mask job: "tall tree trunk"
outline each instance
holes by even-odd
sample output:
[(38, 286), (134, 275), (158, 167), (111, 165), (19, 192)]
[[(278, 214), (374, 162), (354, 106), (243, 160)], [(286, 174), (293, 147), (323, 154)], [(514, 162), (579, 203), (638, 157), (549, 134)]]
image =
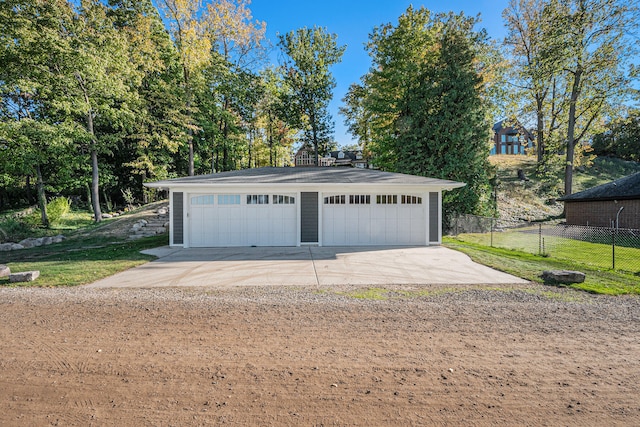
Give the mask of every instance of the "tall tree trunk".
[(273, 143), (273, 118), (270, 110), (268, 113), (267, 136), (267, 140), (269, 148), (269, 163), (272, 168), (274, 166)]
[[(143, 204), (145, 204), (145, 205), (149, 203), (149, 192), (145, 189), (144, 185), (142, 186)], [(143, 184), (146, 181), (146, 171), (143, 170), (141, 176)]]
[[(183, 75), (185, 86), (185, 92), (186, 104), (185, 102), (188, 117), (191, 122), (191, 107), (192, 95), (190, 85), (190, 75), (188, 69), (183, 65)], [(188, 146), (189, 154), (189, 159), (188, 172), (189, 176), (194, 176), (194, 153), (193, 136), (193, 132), (190, 127), (187, 131)]]
[(26, 177), (26, 192), (27, 202), (30, 206), (32, 203), (32, 199), (33, 201), (31, 190), (31, 177), (32, 176), (28, 175)]
[(574, 159), (574, 152), (576, 144), (575, 137), (576, 113), (577, 101), (580, 93), (582, 69), (581, 63), (576, 67), (570, 101), (566, 147), (567, 147), (565, 169), (565, 196), (572, 194), (572, 183)]
[(189, 158), (189, 176), (194, 176), (194, 153), (193, 138), (193, 134), (191, 129), (189, 129), (188, 132), (188, 136)]
[(252, 162), (254, 161), (253, 154), (253, 133), (251, 129), (249, 131), (249, 137), (247, 143), (248, 155), (248, 159), (247, 168), (252, 168)]
[(543, 165), (544, 161), (545, 150), (544, 131), (544, 119), (543, 104), (543, 100), (540, 96), (536, 96), (537, 132), (536, 139), (537, 163), (539, 168)]
[(92, 179), (90, 188), (91, 202), (93, 210), (95, 222), (99, 222), (102, 220), (102, 216), (100, 208), (99, 187), (99, 173), (97, 153), (97, 141), (95, 135), (93, 119), (93, 111), (84, 80), (80, 74), (76, 73), (76, 78), (83, 92), (85, 100), (88, 110), (85, 117), (87, 130), (91, 137), (90, 151), (92, 170)]
[(91, 147), (90, 151), (92, 171), (91, 190), (91, 202), (94, 215), (94, 221), (99, 223), (102, 219), (101, 208), (100, 208), (99, 185), (99, 171), (97, 149), (97, 142), (95, 136), (92, 112), (91, 110), (86, 114), (87, 129), (91, 136)]
[(318, 145), (319, 145), (317, 134), (317, 125), (314, 112), (313, 110), (310, 115), (310, 121), (312, 129), (312, 140), (314, 148), (314, 164), (316, 167), (319, 166), (319, 149)]
[(37, 189), (37, 194), (38, 206), (40, 210), (41, 214), (41, 221), (43, 226), (48, 228), (50, 225), (47, 213), (47, 205), (45, 192), (44, 185), (40, 166), (39, 162), (36, 166), (36, 171), (37, 181), (36, 185)]

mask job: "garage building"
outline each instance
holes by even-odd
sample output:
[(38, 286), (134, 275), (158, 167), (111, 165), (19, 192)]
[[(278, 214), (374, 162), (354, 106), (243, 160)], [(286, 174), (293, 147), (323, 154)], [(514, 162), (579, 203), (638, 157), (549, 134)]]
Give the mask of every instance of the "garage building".
[(431, 245), (440, 243), (442, 231), (441, 210), (442, 191), (463, 187), (465, 183), (367, 169), (318, 167), (308, 168), (285, 168), (265, 167), (174, 179), (145, 184), (149, 187), (169, 189), (170, 195), (171, 216), (170, 225), (170, 246), (177, 247), (282, 246), (316, 245), (325, 246), (348, 246)]

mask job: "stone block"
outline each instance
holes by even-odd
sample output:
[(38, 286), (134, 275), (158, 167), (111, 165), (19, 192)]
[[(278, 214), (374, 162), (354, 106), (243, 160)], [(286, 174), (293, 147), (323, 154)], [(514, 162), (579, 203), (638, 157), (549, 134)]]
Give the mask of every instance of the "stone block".
[(10, 283), (27, 282), (33, 281), (35, 280), (39, 277), (40, 273), (40, 272), (36, 270), (37, 271), (31, 271), (14, 273), (10, 274), (9, 279)]
[(0, 277), (6, 277), (10, 275), (11, 274), (10, 269), (8, 266), (1, 264), (0, 265)]
[(30, 248), (35, 246), (33, 242), (35, 240), (31, 238), (27, 238), (17, 243), (23, 246), (25, 248)]
[(583, 283), (586, 277), (585, 273), (577, 271), (561, 270), (547, 270), (542, 273), (541, 277), (545, 282), (569, 284), (576, 283)]

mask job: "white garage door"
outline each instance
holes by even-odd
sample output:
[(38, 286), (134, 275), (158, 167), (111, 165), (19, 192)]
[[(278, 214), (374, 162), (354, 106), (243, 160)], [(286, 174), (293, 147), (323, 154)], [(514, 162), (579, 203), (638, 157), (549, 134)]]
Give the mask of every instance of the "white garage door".
[(296, 197), (292, 194), (210, 194), (206, 195), (190, 195), (189, 210), (190, 237), (189, 246), (194, 247), (258, 246), (295, 246), (297, 242), (297, 216)]
[(322, 226), (323, 246), (391, 245), (426, 245), (426, 216), (425, 201), (421, 196), (406, 194), (324, 194), (322, 206)]

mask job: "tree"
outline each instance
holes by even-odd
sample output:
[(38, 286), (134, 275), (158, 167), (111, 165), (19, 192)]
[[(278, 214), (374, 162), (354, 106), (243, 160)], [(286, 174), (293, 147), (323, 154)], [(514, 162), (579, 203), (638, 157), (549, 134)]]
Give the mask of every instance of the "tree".
[(286, 85), (282, 76), (273, 68), (268, 68), (262, 72), (261, 76), (264, 87), (264, 94), (259, 105), (259, 109), (263, 123), (262, 127), (264, 131), (266, 143), (269, 151), (269, 166), (275, 166), (279, 163), (284, 166), (290, 150), (293, 140), (290, 135), (291, 132), (286, 123), (286, 107), (282, 101), (290, 95), (289, 89)]
[(127, 131), (127, 135), (113, 151), (113, 162), (122, 169), (117, 174), (119, 195), (122, 188), (133, 188), (134, 194), (147, 202), (147, 194), (142, 185), (147, 179), (167, 179), (169, 175), (182, 172), (178, 154), (179, 148), (187, 144), (188, 136), (189, 118), (180, 106), (184, 104), (184, 93), (181, 86), (183, 76), (178, 54), (157, 10), (149, 0), (110, 0), (111, 12), (115, 26), (127, 37), (130, 61), (140, 77), (139, 85), (133, 88), (137, 92), (138, 100), (135, 120)]
[(363, 86), (353, 86), (347, 97), (350, 101), (350, 111), (356, 112), (352, 127), (360, 138), (366, 135), (359, 124), (368, 123), (369, 145), (375, 164), (386, 170), (467, 182), (467, 187), (444, 197), (445, 216), (454, 212), (484, 213), (488, 191), (488, 145), (487, 96), (481, 67), (480, 54), (486, 47), (486, 34), (472, 30), (477, 20), (463, 15), (432, 15), (425, 7), (415, 10), (410, 6), (399, 19), (396, 27), (390, 24), (375, 28), (369, 39), (368, 49), (373, 64), (369, 73), (363, 77)]
[[(538, 171), (544, 171), (547, 158), (547, 141), (559, 126), (559, 116), (563, 109), (564, 103), (560, 96), (558, 89), (558, 79), (555, 73), (559, 65), (556, 57), (544, 54), (546, 42), (545, 35), (550, 31), (547, 27), (550, 23), (544, 11), (546, 0), (511, 0), (508, 7), (502, 14), (509, 32), (504, 42), (510, 52), (511, 60), (512, 87), (524, 100), (524, 105), (516, 105), (517, 109), (524, 112), (533, 111), (535, 115), (536, 129), (536, 144)], [(550, 151), (555, 155), (555, 149)]]
[[(215, 171), (235, 169), (241, 162), (242, 153), (246, 151), (247, 157), (246, 164), (250, 166), (252, 151), (256, 109), (261, 93), (261, 86), (255, 69), (262, 61), (266, 55), (265, 40), (266, 23), (258, 21), (253, 22), (248, 0), (218, 0), (208, 5), (205, 23), (212, 45), (210, 66), (205, 70), (206, 92), (202, 102), (206, 103), (208, 113), (205, 117), (205, 121), (217, 121), (217, 126), (203, 123), (208, 128), (207, 139), (212, 140), (211, 155), (211, 170)], [(246, 150), (241, 148), (246, 145)]]
[(201, 0), (158, 0), (165, 14), (165, 18), (169, 21), (176, 48), (179, 54), (182, 71), (182, 81), (185, 98), (184, 113), (190, 118), (188, 128), (188, 147), (189, 151), (188, 170), (190, 176), (194, 176), (194, 156), (193, 135), (198, 129), (192, 118), (193, 114), (194, 82), (195, 73), (207, 65), (210, 59), (211, 41), (207, 34), (201, 9)]
[(605, 131), (594, 136), (593, 141), (593, 149), (596, 155), (611, 156), (631, 161), (640, 162), (640, 111), (632, 110), (627, 117), (616, 120), (608, 124)]
[(315, 162), (317, 166), (319, 152), (324, 152), (332, 141), (333, 125), (328, 105), (332, 97), (332, 90), (335, 86), (335, 80), (328, 69), (333, 65), (340, 62), (346, 47), (337, 45), (337, 35), (329, 34), (324, 28), (316, 27), (309, 29), (305, 27), (280, 36), (279, 44), (283, 52), (288, 57), (284, 66), (285, 72), (285, 81), (292, 91), (286, 102), (290, 107), (288, 114), (288, 120), (293, 127), (303, 130), (303, 143), (313, 146), (315, 153)]
[(107, 15), (107, 7), (97, 0), (83, 0), (73, 26), (64, 34), (73, 53), (60, 66), (57, 85), (51, 87), (59, 97), (64, 98), (57, 102), (59, 111), (68, 114), (84, 125), (85, 135), (80, 142), (88, 149), (91, 161), (91, 182), (90, 187), (91, 201), (95, 222), (101, 221), (99, 161), (99, 153), (108, 152), (115, 139), (122, 136), (113, 133), (123, 131), (133, 119), (134, 113), (131, 108), (135, 102), (135, 94), (130, 88), (138, 84), (135, 80), (139, 77), (132, 68), (129, 60), (127, 40), (114, 26), (113, 20)]
[(0, 159), (4, 171), (16, 176), (36, 176), (37, 200), (43, 226), (48, 226), (46, 189), (50, 165), (62, 175), (75, 165), (70, 145), (72, 137), (77, 136), (79, 128), (67, 116), (56, 114), (55, 107), (59, 97), (51, 90), (58, 80), (57, 69), (71, 51), (63, 36), (68, 25), (72, 24), (73, 11), (66, 1), (38, 2), (14, 0), (0, 3), (0, 61), (3, 65), (0, 69), (0, 94), (1, 98), (0, 117), (0, 139), (2, 147)]
[(620, 103), (629, 92), (631, 81), (627, 66), (637, 51), (629, 41), (628, 34), (634, 34), (638, 27), (637, 8), (634, 3), (618, 0), (557, 0), (550, 3), (549, 12), (551, 16), (551, 41), (548, 46), (551, 55), (559, 54), (566, 59), (563, 63), (569, 104), (567, 119), (565, 176), (565, 195), (571, 194), (575, 151), (577, 145), (588, 138), (591, 131), (612, 108)]
[(366, 151), (370, 144), (371, 140), (371, 132), (369, 123), (370, 121), (369, 112), (366, 107), (365, 101), (367, 96), (367, 91), (365, 87), (356, 83), (351, 84), (347, 93), (342, 100), (344, 104), (339, 110), (345, 119), (345, 123), (348, 127), (349, 132), (359, 140), (359, 145)]
[(605, 118), (618, 116), (620, 109), (630, 97), (634, 71), (631, 63), (637, 55), (636, 45), (633, 39), (637, 33), (638, 19), (636, 3), (617, 0), (514, 0), (504, 14), (511, 31), (507, 40), (516, 61), (514, 67), (525, 89), (524, 97), (534, 103), (538, 126), (538, 147), (543, 151), (538, 159), (544, 161), (544, 154), (550, 143), (559, 143), (558, 151), (551, 150), (553, 156), (559, 151), (565, 152), (564, 173), (564, 194), (569, 195), (572, 191), (573, 170), (576, 158), (584, 149), (576, 154), (577, 147), (585, 147), (591, 136), (600, 131)]

